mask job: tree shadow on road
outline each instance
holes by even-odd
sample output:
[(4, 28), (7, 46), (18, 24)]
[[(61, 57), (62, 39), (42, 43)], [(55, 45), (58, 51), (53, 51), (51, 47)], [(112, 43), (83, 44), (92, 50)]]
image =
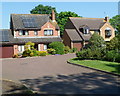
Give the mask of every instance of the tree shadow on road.
[(120, 94), (120, 85), (119, 87), (120, 82), (118, 82), (117, 77), (115, 79), (113, 76), (106, 74), (104, 74), (96, 72), (92, 72), (90, 73), (84, 73), (78, 74), (64, 75), (48, 76), (41, 77), (33, 79), (28, 79), (20, 80), (21, 82), (25, 84), (30, 88), (35, 91), (38, 91), (39, 93), (46, 94)]

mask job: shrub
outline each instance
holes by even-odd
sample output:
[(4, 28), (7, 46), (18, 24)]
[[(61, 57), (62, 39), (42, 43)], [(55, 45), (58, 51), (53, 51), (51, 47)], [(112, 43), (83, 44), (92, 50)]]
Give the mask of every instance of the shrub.
[(49, 49), (47, 49), (47, 51), (48, 53), (53, 55), (56, 54), (56, 50), (51, 48)]
[(119, 41), (118, 37), (114, 37), (114, 38), (109, 41), (111, 42), (107, 42), (106, 46), (107, 44), (107, 50), (116, 50), (120, 49), (119, 47), (120, 43), (119, 45)]
[(70, 52), (70, 50), (69, 46), (65, 46), (64, 49), (64, 53), (66, 54)]
[(56, 54), (64, 54), (64, 44), (61, 42), (53, 42), (49, 44), (49, 47), (56, 50)]
[(35, 48), (33, 51), (32, 49), (33, 56), (38, 56), (38, 52)]
[(73, 48), (69, 51), (72, 53), (75, 53), (77, 50), (77, 48)]
[(24, 51), (22, 55), (24, 57), (30, 56), (30, 55), (32, 52), (33, 51), (28, 49)]
[(47, 52), (45, 51), (38, 51), (38, 56), (46, 56), (47, 54)]
[(94, 50), (96, 49), (93, 50), (89, 48), (87, 49), (83, 49), (83, 50), (76, 53), (76, 56), (80, 59), (102, 59), (104, 57), (105, 53), (103, 52), (101, 51), (103, 50), (98, 49)]
[(28, 50), (26, 49), (33, 50), (34, 50), (34, 47), (35, 43), (29, 42), (28, 41), (25, 45), (25, 49)]
[(78, 52), (77, 51), (76, 56), (80, 59), (85, 59), (86, 57), (86, 52), (87, 54), (86, 50), (83, 50)]
[(20, 57), (17, 55), (19, 54), (15, 54), (11, 57), (16, 58)]
[(120, 59), (120, 54), (114, 50), (110, 50), (112, 51), (108, 51), (106, 54), (106, 58), (105, 59), (109, 61), (116, 62), (114, 61), (119, 62), (120, 62), (119, 57)]

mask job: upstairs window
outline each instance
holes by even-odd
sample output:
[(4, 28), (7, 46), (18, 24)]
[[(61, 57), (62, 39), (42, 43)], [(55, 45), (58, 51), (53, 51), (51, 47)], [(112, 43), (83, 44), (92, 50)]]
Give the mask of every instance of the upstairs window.
[(53, 34), (53, 30), (49, 29), (45, 30), (44, 31), (44, 35), (47, 36), (52, 36)]
[(111, 29), (110, 28), (106, 28), (105, 31), (105, 38), (109, 38), (111, 35)]
[(20, 30), (19, 33), (20, 36), (25, 35), (29, 35), (28, 31), (24, 30)]
[(84, 34), (89, 34), (89, 27), (87, 25), (84, 25), (80, 26), (80, 30), (79, 28), (80, 32), (82, 32)]
[(38, 35), (38, 31), (34, 31), (34, 35)]
[(84, 34), (89, 34), (89, 29), (84, 29)]

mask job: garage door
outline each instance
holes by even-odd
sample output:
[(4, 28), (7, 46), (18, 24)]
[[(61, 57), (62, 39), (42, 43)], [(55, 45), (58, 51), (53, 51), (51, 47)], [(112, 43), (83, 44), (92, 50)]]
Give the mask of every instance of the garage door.
[(5, 47), (0, 47), (0, 58), (9, 58), (13, 56), (13, 46), (3, 46)]

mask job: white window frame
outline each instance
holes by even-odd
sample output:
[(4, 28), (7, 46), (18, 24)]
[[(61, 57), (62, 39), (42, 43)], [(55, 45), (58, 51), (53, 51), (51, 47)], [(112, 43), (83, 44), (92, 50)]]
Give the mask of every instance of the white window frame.
[(47, 36), (52, 36), (53, 34), (53, 29), (45, 29), (44, 31), (44, 35)]
[(22, 53), (25, 49), (24, 45), (18, 45), (18, 49), (19, 53)]
[(47, 49), (47, 44), (44, 44), (44, 49), (42, 49), (46, 51)]
[(19, 30), (19, 35), (22, 36), (23, 35), (23, 31), (21, 30)]
[(22, 36), (23, 36), (24, 31), (25, 32), (25, 36), (29, 35), (29, 32), (26, 30), (19, 30), (19, 35)]
[(84, 29), (84, 34), (89, 34), (89, 29)]

